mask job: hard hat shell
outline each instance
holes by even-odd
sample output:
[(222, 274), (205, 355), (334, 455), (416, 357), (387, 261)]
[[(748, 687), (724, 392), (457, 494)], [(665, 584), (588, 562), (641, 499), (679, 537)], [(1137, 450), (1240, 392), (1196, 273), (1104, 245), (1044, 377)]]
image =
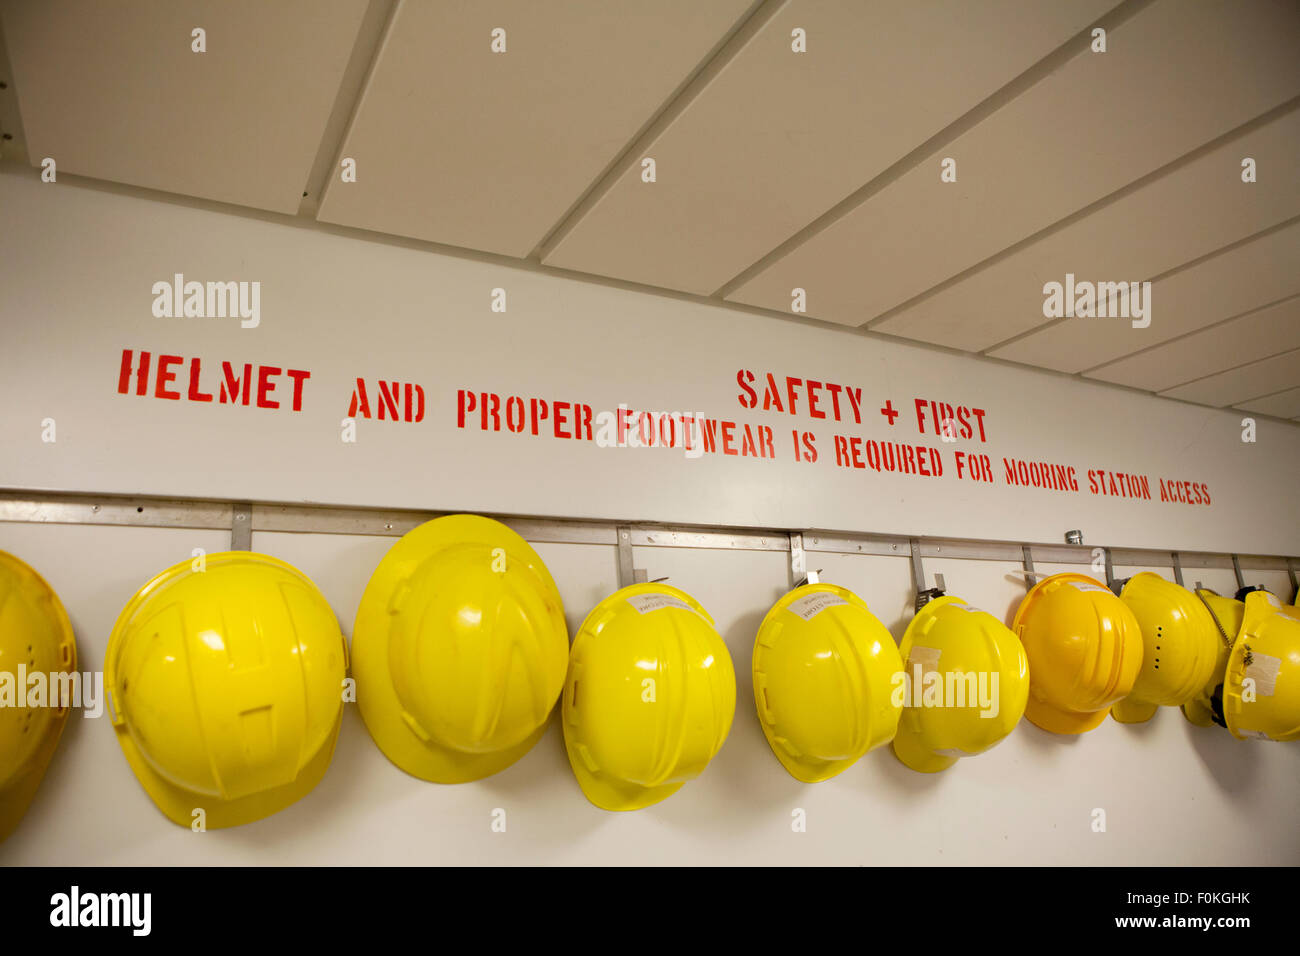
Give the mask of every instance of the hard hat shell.
[[(1300, 613), (1293, 607), (1283, 606), (1278, 598), (1264, 590), (1246, 594), (1244, 616), (1240, 634), (1230, 654), (1224, 677), (1223, 711), (1228, 731), (1240, 739), (1253, 738), (1287, 741), (1300, 739)], [(1254, 683), (1252, 700), (1245, 692), (1244, 682), (1248, 678)]]
[[(952, 766), (959, 758), (987, 751), (1011, 733), (1024, 713), (1030, 689), (1030, 674), (1027, 654), (1016, 635), (995, 617), (953, 596), (942, 596), (928, 602), (909, 623), (901, 648), (910, 682), (927, 673), (975, 675), (975, 688), (964, 682), (954, 684), (962, 695), (975, 694), (960, 706), (946, 699), (940, 707), (915, 706), (909, 694), (893, 746), (895, 754), (908, 767), (919, 772), (939, 772)], [(988, 716), (982, 708), (978, 690), (981, 674), (987, 694), (993, 693), (992, 676), (997, 675), (996, 710), (990, 707)]]
[(563, 700), (563, 724), (566, 752), (579, 785), (591, 803), (605, 810), (620, 811), (640, 809), (666, 799), (705, 769), (725, 741), (734, 716), (736, 688), (732, 660), (707, 611), (688, 593), (660, 582), (626, 586), (603, 600), (589, 613), (574, 640)]
[(896, 732), (901, 708), (894, 701), (895, 676), (902, 671), (902, 659), (892, 636), (857, 594), (831, 583), (806, 584), (787, 593), (770, 609), (759, 628), (752, 655), (752, 677), (757, 714), (765, 736), (778, 760), (796, 778), (805, 782), (820, 782), (841, 772), (873, 748), (890, 741)]
[(1143, 647), (1139, 625), (1128, 607), (1099, 581), (1078, 573), (1060, 573), (1042, 579), (1031, 590), (1017, 609), (1012, 628), (1024, 646), (1029, 661), (1031, 681), (1025, 716), (1042, 729), (1059, 734), (1080, 734), (1096, 728), (1104, 719), (1111, 705), (1129, 694), (1142, 664)]
[(323, 595), (305, 574), (277, 557), (251, 552), (223, 552), (177, 563), (148, 581), (122, 609), (110, 634), (104, 668), (111, 717), (121, 749), (143, 787), (164, 814), (178, 825), (191, 826), (201, 808), (206, 829), (236, 826), (269, 816), (305, 796), (322, 778), (330, 763), (341, 721), (346, 649), (335, 615)]
[(1130, 694), (1111, 708), (1112, 716), (1121, 723), (1137, 723), (1151, 719), (1158, 706), (1179, 706), (1194, 699), (1212, 677), (1221, 642), (1215, 622), (1203, 602), (1187, 589), (1152, 572), (1142, 572), (1128, 579), (1120, 594), (1120, 599), (1133, 613), (1140, 627), (1144, 649), (1142, 665)]
[(477, 515), (453, 515), (430, 520), (404, 535), (380, 561), (363, 594), (353, 631), (352, 654), (358, 705), (371, 736), (388, 759), (409, 774), (433, 782), (450, 784), (477, 780), (500, 771), (517, 761), (540, 739), (563, 686), (568, 656), (568, 637), (560, 594), (542, 559), (523, 538), (502, 523)]
[[(56, 593), (33, 568), (9, 553), (0, 550), (0, 680), (9, 685), (7, 691), (0, 687), (0, 701), (12, 691), (14, 697), (0, 705), (0, 842), (14, 830), (31, 803), (58, 744), (70, 710), (59, 689), (51, 685), (51, 675), (76, 673), (77, 664), (76, 643), (68, 617)], [(25, 675), (43, 674), (47, 683), (46, 706), (29, 706), (26, 681), (19, 681), (20, 664)]]
[(1216, 645), (1216, 659), (1209, 678), (1200, 691), (1189, 701), (1183, 704), (1181, 711), (1192, 724), (1203, 727), (1223, 726), (1221, 697), (1225, 671), (1231, 650), (1240, 631), (1246, 606), (1242, 601), (1224, 597), (1209, 589), (1198, 589), (1195, 594), (1205, 607), (1215, 625)]

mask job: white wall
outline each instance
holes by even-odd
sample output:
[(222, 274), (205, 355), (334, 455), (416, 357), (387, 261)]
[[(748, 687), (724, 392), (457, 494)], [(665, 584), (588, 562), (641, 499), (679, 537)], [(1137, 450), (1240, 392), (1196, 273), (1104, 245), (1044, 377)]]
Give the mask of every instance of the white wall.
[[(447, 787), (418, 781), (391, 765), (371, 740), (354, 705), (348, 705), (333, 764), (321, 784), (303, 800), (273, 817), (244, 827), (197, 834), (166, 821), (134, 779), (107, 720), (73, 717), (38, 798), (22, 825), (0, 848), (4, 864), (657, 863), (957, 864), (961, 863), (1290, 864), (1300, 863), (1300, 832), (1293, 823), (1300, 792), (1300, 746), (1234, 740), (1220, 728), (1197, 729), (1166, 707), (1147, 725), (1125, 726), (1110, 720), (1081, 738), (1051, 736), (1024, 720), (1003, 744), (940, 775), (914, 774), (884, 747), (829, 782), (805, 786), (787, 775), (769, 750), (754, 713), (749, 659), (756, 630), (769, 605), (786, 589), (786, 554), (638, 547), (636, 565), (693, 593), (715, 617), (737, 667), (737, 710), (729, 740), (705, 773), (664, 803), (632, 814), (611, 814), (587, 804), (568, 766), (557, 719), (534, 750), (510, 769), (481, 782)], [(0, 545), (35, 565), (61, 594), (76, 629), (83, 668), (100, 668), (113, 620), (133, 591), (160, 569), (189, 556), (192, 548), (223, 549), (228, 536), (213, 532), (2, 523)], [(368, 576), (392, 542), (391, 538), (254, 533), (253, 548), (278, 555), (309, 573), (327, 595), (348, 636)], [(911, 609), (911, 579), (906, 559), (810, 552), (810, 566), (860, 594), (900, 640)], [(616, 586), (612, 547), (537, 544), (560, 588), (571, 633), (594, 604)], [(944, 573), (950, 591), (1008, 619), (1024, 590), (1011, 564), (933, 559), (925, 570)], [(1231, 571), (1196, 571), (1201, 581), (1228, 594), (1236, 587)], [(791, 833), (790, 814), (798, 806), (808, 811), (808, 832)], [(1247, 579), (1285, 588), (1285, 575), (1247, 573)], [(491, 832), (491, 811), (507, 810), (508, 832)], [(1092, 832), (1092, 810), (1106, 809), (1108, 832)], [(1039, 571), (1080, 570), (1043, 565)]]
[[(0, 170), (0, 406), (0, 487), (352, 504), (582, 517), (1059, 542), (1062, 530), (1082, 527), (1091, 545), (1296, 554), (1300, 428), (1261, 419), (1257, 445), (1240, 442), (1239, 416), (897, 343), (337, 234), (74, 185), (43, 185), (12, 169)], [(757, 624), (787, 585), (784, 553), (638, 548), (637, 565), (695, 594), (715, 617), (735, 660), (739, 700), (731, 737), (707, 773), (664, 803), (634, 814), (610, 815), (586, 803), (567, 765), (558, 725), (515, 767), (479, 783), (445, 788), (407, 777), (384, 758), (349, 705), (331, 772), (309, 797), (269, 820), (199, 835), (167, 822), (134, 780), (107, 720), (72, 719), (36, 805), (0, 851), (0, 863), (762, 863), (1300, 863), (1300, 746), (1240, 741), (1191, 726), (1174, 710), (1136, 728), (1109, 721), (1080, 739), (1051, 736), (1024, 722), (1002, 746), (936, 777), (907, 771), (886, 747), (828, 783), (805, 787), (788, 776), (770, 752), (754, 715), (749, 659)], [(909, 442), (874, 418), (877, 404), (920, 396), (985, 403), (996, 439), (972, 450), (1210, 482), (1216, 497), (1211, 508), (1118, 500), (731, 458), (690, 461), (673, 452), (582, 447), (457, 431), (450, 423), (461, 385), (643, 408), (688, 410), (771, 423), (783, 436), (809, 419), (745, 412), (735, 404), (738, 367), (863, 384), (871, 411), (858, 435)], [(119, 609), (150, 576), (200, 548), (224, 550), (229, 536), (215, 532), (0, 523), (0, 546), (34, 565), (60, 592), (77, 632), (83, 668), (100, 669), (108, 635)], [(115, 393), (121, 348), (276, 364), (311, 363), (315, 402), (299, 416), (175, 403)], [(253, 546), (293, 562), (318, 581), (348, 634), (364, 585), (393, 538), (255, 533)], [(179, 271), (199, 279), (263, 280), (263, 325), (251, 331), (217, 320), (161, 320), (150, 316), (150, 283)], [(913, 600), (907, 560), (810, 552), (809, 566), (860, 593), (899, 639)], [(351, 383), (357, 375), (424, 382), (430, 394), (425, 427), (365, 422), (358, 446), (337, 441)], [(606, 546), (538, 545), (561, 588), (570, 630), (615, 586), (615, 556)], [(929, 559), (927, 572), (944, 572), (950, 591), (1009, 620), (1025, 587), (1011, 564)], [(1187, 578), (1232, 594), (1231, 572), (1187, 570)], [(509, 316), (487, 312), (489, 289), (510, 287)], [(1288, 594), (1285, 573), (1247, 574)], [(58, 419), (58, 443), (40, 441), (43, 417)], [(490, 811), (507, 809), (508, 833), (490, 832)], [(790, 832), (794, 807), (808, 810), (808, 833)], [(1109, 832), (1092, 832), (1092, 809), (1107, 810)]]
[[(827, 327), (819, 327), (348, 236), (60, 183), (0, 169), (0, 207), (20, 228), (0, 229), (0, 408), (0, 487), (455, 510), (527, 515), (1059, 542), (1065, 529), (1083, 528), (1089, 542), (1124, 547), (1275, 554), (1293, 553), (1299, 526), (1300, 425), (1259, 418), (1256, 443), (1242, 442), (1241, 415)], [(599, 447), (591, 442), (457, 428), (459, 389), (586, 403), (596, 410), (680, 411), (774, 429), (776, 460), (714, 454), (692, 461), (681, 450)], [(173, 386), (184, 392), (190, 359), (200, 358), (209, 377), (199, 387), (214, 394), (221, 360), (311, 371), (301, 412), (184, 401), (117, 393), (122, 350), (182, 357)], [(178, 273), (194, 281), (261, 281), (261, 324), (247, 330), (231, 318), (157, 318), (151, 286)], [(862, 424), (811, 418), (804, 397), (795, 414), (740, 405), (739, 370), (861, 388)], [(357, 377), (420, 384), (427, 393), (426, 419), (419, 423), (361, 420), (356, 444), (342, 442), (340, 427)], [(938, 447), (945, 464), (940, 479), (836, 467), (832, 439), (836, 437)], [(983, 408), (987, 436), (945, 444), (917, 430), (915, 399)], [(1079, 492), (1006, 485), (1002, 457), (1075, 467)], [(1089, 492), (1088, 469), (1146, 474), (1156, 501), (1103, 497)], [(1199, 506), (1157, 500), (1159, 478), (1207, 484), (1213, 503)], [(990, 455), (994, 482), (981, 484), (956, 475), (955, 452)], [(790, 440), (794, 429), (816, 433), (819, 461), (795, 461)], [(488, 309), (494, 287), (508, 292), (505, 314)], [(45, 419), (56, 421), (58, 442), (43, 441)], [(888, 402), (900, 415), (893, 426), (877, 411)], [(281, 374), (276, 397), (285, 400), (291, 385)]]

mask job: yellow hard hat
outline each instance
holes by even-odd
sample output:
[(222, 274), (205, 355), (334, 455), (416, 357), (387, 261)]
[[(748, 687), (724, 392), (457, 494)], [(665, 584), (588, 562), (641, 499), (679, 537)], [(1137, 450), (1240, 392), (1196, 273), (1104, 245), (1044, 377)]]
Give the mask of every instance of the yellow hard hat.
[(500, 522), (474, 515), (456, 515), (433, 519), (405, 534), (384, 556), (365, 589), (354, 626), (352, 652), (359, 707), (368, 730), (383, 753), (403, 771), (427, 781), (450, 784), (476, 780), (501, 771), (521, 758), (545, 732), (547, 720), (563, 687), (568, 654), (568, 639), (560, 593), (542, 560), (523, 538)]
[(758, 717), (766, 739), (780, 762), (796, 778), (805, 782), (820, 782), (841, 772), (873, 748), (888, 742), (896, 732), (901, 708), (894, 695), (895, 677), (902, 672), (902, 661), (893, 638), (858, 595), (832, 584), (806, 584), (787, 593), (770, 609), (759, 628), (752, 655), (753, 688)]
[(112, 721), (121, 749), (145, 790), (168, 818), (181, 826), (228, 827), (252, 822), (284, 809), (311, 791), (329, 767), (341, 721), (347, 650), (331, 606), (309, 578), (290, 564), (268, 555), (249, 552), (223, 552), (175, 564), (146, 583), (123, 608), (110, 635), (104, 668)]
[(705, 769), (727, 738), (735, 710), (735, 678), (731, 658), (708, 613), (691, 595), (661, 582), (625, 587), (601, 601), (588, 615), (574, 640), (563, 700), (564, 739), (570, 764), (585, 795), (594, 805), (607, 810), (636, 810), (664, 800)]
[[(953, 596), (942, 596), (929, 601), (910, 622), (901, 645), (910, 687), (892, 750), (907, 767), (920, 772), (939, 772), (952, 766), (959, 758), (987, 751), (1011, 733), (1024, 713), (1031, 685), (1027, 654), (1015, 634), (997, 619)], [(939, 688), (940, 700), (931, 705), (927, 686)], [(930, 672), (939, 675), (938, 683), (927, 679)]]
[(1129, 694), (1141, 668), (1143, 649), (1140, 627), (1129, 608), (1105, 586), (1091, 577), (1076, 573), (1060, 573), (1042, 579), (1031, 590), (1017, 609), (1012, 628), (1023, 644), (1029, 660), (1031, 683), (1025, 715), (1041, 729), (1060, 734), (1080, 734), (1096, 728), (1104, 719), (1111, 705)]
[(1120, 599), (1132, 611), (1140, 626), (1144, 649), (1142, 666), (1130, 694), (1112, 707), (1111, 714), (1118, 721), (1125, 723), (1142, 723), (1154, 716), (1158, 706), (1180, 706), (1193, 700), (1212, 677), (1221, 643), (1215, 622), (1203, 602), (1187, 589), (1152, 572), (1142, 572), (1127, 580), (1120, 593)]
[(1183, 704), (1181, 709), (1185, 717), (1194, 724), (1202, 727), (1225, 726), (1222, 713), (1222, 688), (1226, 667), (1232, 647), (1240, 630), (1246, 606), (1242, 601), (1224, 597), (1209, 589), (1198, 589), (1195, 593), (1207, 609), (1215, 626), (1216, 638), (1216, 658), (1210, 677), (1200, 691), (1189, 701)]
[(1278, 598), (1266, 591), (1255, 591), (1246, 595), (1244, 616), (1240, 634), (1230, 654), (1224, 677), (1223, 712), (1227, 728), (1235, 737), (1288, 741), (1300, 739), (1300, 613), (1293, 607), (1283, 606)]
[[(76, 643), (67, 614), (55, 592), (34, 569), (13, 555), (0, 550), (0, 842), (14, 830), (33, 799), (59, 741), (69, 710), (59, 676), (77, 673)], [(28, 676), (42, 674), (45, 691), (41, 700), (30, 699)]]

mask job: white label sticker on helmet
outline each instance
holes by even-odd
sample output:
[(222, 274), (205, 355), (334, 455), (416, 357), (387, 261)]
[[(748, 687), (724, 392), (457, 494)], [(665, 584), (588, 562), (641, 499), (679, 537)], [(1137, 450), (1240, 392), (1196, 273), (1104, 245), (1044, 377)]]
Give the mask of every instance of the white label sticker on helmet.
[(641, 594), (631, 596), (626, 599), (639, 613), (644, 614), (669, 607), (682, 609), (694, 612), (695, 609), (683, 600), (667, 594)]
[(932, 752), (940, 756), (956, 758), (961, 758), (969, 755), (961, 749), (953, 748), (947, 749), (937, 749)]
[(925, 685), (925, 676), (929, 673), (937, 673), (941, 652), (939, 648), (918, 645), (914, 644), (910, 649), (904, 668), (904, 701), (915, 705), (921, 703), (921, 690)]
[(1255, 693), (1257, 697), (1266, 697), (1274, 695), (1276, 682), (1280, 670), (1281, 658), (1251, 651), (1252, 662), (1245, 669), (1244, 676), (1253, 679), (1255, 683)]
[(913, 645), (910, 650), (908, 660), (906, 664), (906, 671), (909, 677), (916, 668), (920, 667), (920, 676), (923, 680), (926, 673), (937, 672), (941, 653), (939, 648), (917, 645)]
[(1273, 740), (1267, 733), (1258, 730), (1240, 729), (1239, 732), (1243, 737), (1262, 740)]
[(806, 621), (810, 620), (824, 610), (830, 607), (848, 604), (847, 600), (833, 593), (823, 591), (819, 591), (804, 596), (790, 603), (787, 609)]
[(1080, 591), (1089, 591), (1107, 593), (1111, 593), (1109, 589), (1103, 586), (1095, 584), (1079, 582), (1068, 582), (1068, 585)]

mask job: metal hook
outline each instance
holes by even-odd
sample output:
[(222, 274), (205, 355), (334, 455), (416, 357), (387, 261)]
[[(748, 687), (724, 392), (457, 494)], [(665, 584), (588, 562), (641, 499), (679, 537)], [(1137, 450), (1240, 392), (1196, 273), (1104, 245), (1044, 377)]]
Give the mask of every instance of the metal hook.
[(806, 554), (803, 543), (803, 534), (799, 532), (789, 532), (790, 550), (790, 583), (792, 589), (808, 584), (815, 584), (820, 583), (820, 569), (811, 571), (807, 569)]
[(916, 594), (915, 601), (915, 610), (920, 611), (929, 601), (946, 594), (946, 584), (941, 573), (935, 575), (936, 587), (932, 588), (925, 588), (925, 576), (919, 540), (913, 537), (910, 541), (912, 575)]
[(232, 506), (231, 551), (251, 551), (252, 517), (253, 511), (251, 503), (234, 503)]
[(1022, 546), (1022, 562), (1025, 573), (1026, 585), (1027, 589), (1031, 589), (1038, 583), (1038, 577), (1035, 571), (1030, 545), (1026, 544)]
[(632, 546), (630, 538), (630, 526), (618, 526), (617, 531), (617, 563), (618, 585), (620, 589), (636, 583), (645, 583), (648, 576), (645, 570), (635, 568)]

